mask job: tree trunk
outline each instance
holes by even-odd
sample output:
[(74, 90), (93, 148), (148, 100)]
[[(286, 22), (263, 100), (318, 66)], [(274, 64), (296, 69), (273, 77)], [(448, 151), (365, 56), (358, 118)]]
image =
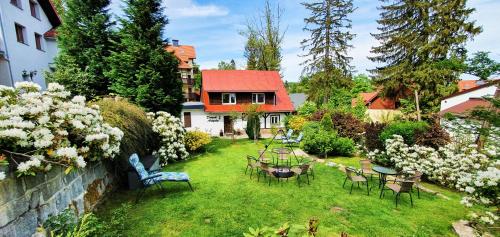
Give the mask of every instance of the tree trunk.
[(419, 100), (418, 91), (416, 90), (414, 91), (415, 95), (416, 110), (417, 114), (417, 121), (421, 121), (421, 114), (419, 104)]

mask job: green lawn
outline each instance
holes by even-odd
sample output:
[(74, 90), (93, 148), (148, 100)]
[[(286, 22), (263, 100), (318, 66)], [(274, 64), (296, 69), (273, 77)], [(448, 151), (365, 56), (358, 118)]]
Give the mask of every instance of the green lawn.
[[(378, 199), (378, 189), (374, 188), (368, 197), (365, 190), (354, 188), (352, 195), (342, 185), (345, 175), (336, 168), (328, 167), (324, 164), (318, 164), (315, 168), (316, 177), (309, 185), (297, 186), (294, 178), (280, 186), (274, 180), (270, 187), (264, 181), (257, 182), (255, 175), (252, 180), (244, 172), (246, 163), (245, 156), (251, 154), (264, 147), (263, 142), (255, 144), (247, 140), (240, 140), (233, 144), (228, 140), (215, 140), (206, 153), (190, 160), (169, 165), (165, 170), (174, 171), (187, 171), (191, 177), (195, 192), (190, 192), (186, 183), (165, 183), (168, 191), (164, 197), (159, 190), (151, 189), (139, 203), (133, 205), (127, 217), (125, 236), (241, 236), (249, 227), (278, 226), (286, 222), (293, 224), (305, 224), (310, 217), (317, 217), (320, 221), (319, 231), (321, 236), (339, 236), (342, 231), (352, 236), (454, 236), (451, 223), (464, 217), (468, 211), (459, 203), (460, 195), (445, 189), (438, 190), (452, 200), (448, 200), (426, 193), (421, 193), (421, 199), (414, 198), (415, 207), (411, 208), (408, 195), (403, 195), (401, 205), (395, 208), (394, 199), (391, 193), (387, 192), (384, 199)], [(135, 191), (117, 191), (105, 202), (97, 213), (105, 219), (113, 209), (119, 207), (121, 203), (134, 201)], [(357, 158), (334, 158), (334, 162), (352, 165), (357, 165)], [(331, 211), (332, 207), (341, 207), (342, 211), (335, 212)]]

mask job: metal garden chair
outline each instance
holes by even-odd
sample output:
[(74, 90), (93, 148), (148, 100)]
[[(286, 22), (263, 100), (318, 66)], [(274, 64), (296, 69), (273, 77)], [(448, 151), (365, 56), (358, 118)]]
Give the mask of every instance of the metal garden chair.
[[(412, 189), (414, 182), (415, 181), (406, 180), (402, 180), (396, 183), (392, 183), (386, 184), (386, 187), (394, 192), (392, 193), (395, 194), (396, 194), (395, 200), (396, 204), (396, 208), (397, 207), (400, 197), (402, 193), (408, 193), (410, 197), (411, 206), (413, 207), (412, 194)], [(383, 188), (381, 194), (383, 198), (383, 193), (385, 189)]]
[(369, 191), (370, 191), (368, 183), (368, 179), (359, 171), (351, 167), (346, 167), (345, 169), (346, 173), (346, 177), (345, 179), (342, 187), (344, 188), (345, 184), (347, 180), (350, 180), (352, 184), (351, 185), (350, 192), (349, 192), (351, 195), (354, 183), (357, 183), (359, 188), (359, 183), (361, 183), (365, 182), (366, 184), (367, 191), (367, 195), (369, 195)]

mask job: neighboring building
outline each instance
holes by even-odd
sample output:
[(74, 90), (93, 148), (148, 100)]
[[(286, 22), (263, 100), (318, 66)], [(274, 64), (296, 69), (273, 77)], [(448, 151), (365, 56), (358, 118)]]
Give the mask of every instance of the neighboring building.
[[(387, 98), (382, 97), (378, 91), (374, 92), (360, 93), (360, 96), (363, 100), (364, 104), (367, 108), (368, 117), (375, 122), (386, 122), (393, 119), (397, 115), (401, 113), (397, 109), (398, 106), (395, 99)], [(352, 106), (356, 105), (358, 101), (358, 98), (353, 98), (352, 101)]]
[(293, 105), (295, 110), (296, 110), (305, 103), (307, 99), (307, 95), (304, 93), (291, 93), (293, 94), (289, 94), (289, 96)]
[(183, 83), (183, 90), (185, 101), (199, 101), (199, 93), (194, 87), (194, 75), (197, 69), (195, 66), (194, 59), (196, 59), (196, 54), (194, 46), (184, 45), (179, 45), (179, 40), (172, 40), (172, 44), (165, 47), (165, 49), (169, 52), (174, 54), (179, 61), (179, 65), (178, 67), (179, 71), (179, 75)]
[(43, 75), (45, 71), (52, 70), (51, 65), (55, 56), (57, 55), (57, 43), (55, 39), (55, 28), (59, 26), (61, 22), (50, 0), (0, 0), (0, 84), (9, 86), (13, 86), (15, 82), (22, 81), (33, 81), (45, 88), (46, 84)]
[[(479, 129), (484, 125), (477, 121), (474, 120), (469, 117), (471, 111), (480, 107), (487, 108), (491, 108), (493, 105), (488, 101), (483, 98), (486, 97), (500, 96), (500, 91), (499, 86), (500, 80), (490, 80), (469, 89), (465, 89), (446, 97), (442, 99), (441, 106), (439, 114), (442, 116), (441, 125), (449, 132), (452, 137), (455, 137), (461, 140), (477, 141), (479, 134)], [(489, 140), (498, 142), (500, 138), (496, 137), (493, 132)], [(454, 115), (454, 119), (448, 120), (447, 114)]]
[(443, 98), (441, 102), (440, 114), (450, 113), (459, 115), (460, 114), (464, 115), (469, 111), (479, 106), (488, 106), (491, 104), (489, 102), (483, 99), (483, 97), (489, 97), (497, 95), (499, 89), (498, 86), (500, 80), (496, 79), (497, 80), (491, 80), (484, 83), (471, 88), (463, 90)]
[[(282, 127), (284, 117), (294, 111), (294, 107), (288, 95), (278, 72), (272, 71), (232, 70), (202, 70), (202, 79), (201, 102), (188, 102), (184, 104), (181, 118), (187, 130), (198, 130), (207, 132), (213, 135), (219, 135), (221, 130), (224, 134), (232, 133), (232, 126), (237, 130), (245, 131), (246, 121), (244, 114), (247, 108), (251, 104), (260, 104), (259, 109), (263, 114), (261, 121), (261, 128)], [(230, 114), (238, 113), (238, 119), (232, 122)]]

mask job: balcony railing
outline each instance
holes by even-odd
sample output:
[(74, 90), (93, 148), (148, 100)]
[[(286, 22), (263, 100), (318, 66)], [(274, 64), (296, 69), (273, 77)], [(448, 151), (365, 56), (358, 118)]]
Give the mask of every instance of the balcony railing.
[(185, 101), (198, 101), (198, 96), (194, 93), (185, 93), (184, 96)]
[(182, 78), (182, 80), (183, 84), (192, 85), (194, 84), (194, 79), (190, 78)]

